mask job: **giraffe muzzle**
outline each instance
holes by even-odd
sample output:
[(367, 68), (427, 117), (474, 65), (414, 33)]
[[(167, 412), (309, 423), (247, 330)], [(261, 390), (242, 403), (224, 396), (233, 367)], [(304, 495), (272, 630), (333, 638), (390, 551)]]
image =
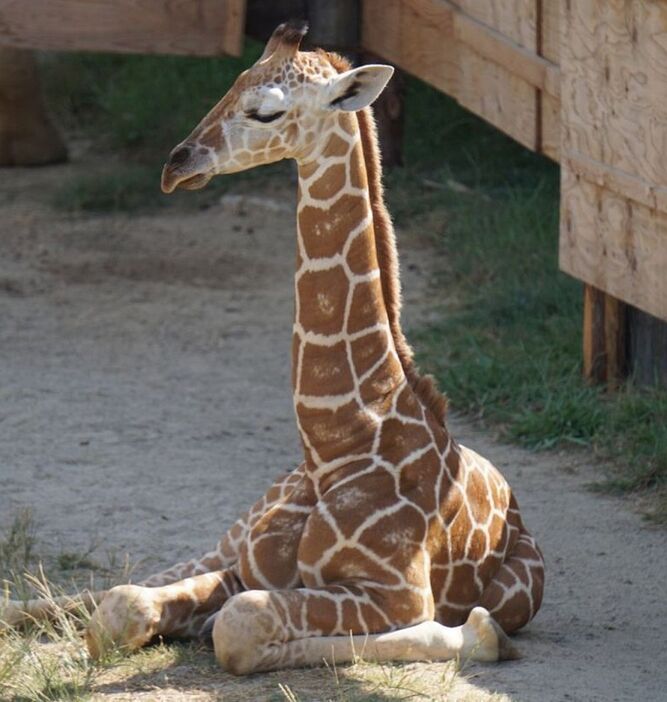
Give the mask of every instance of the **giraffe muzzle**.
[(200, 155), (186, 143), (176, 147), (172, 152), (162, 171), (161, 182), (161, 189), (166, 195), (174, 192), (177, 188), (189, 190), (194, 190), (202, 188), (208, 183), (213, 174), (210, 169), (211, 163), (203, 163)]
[(212, 174), (199, 174), (187, 177), (183, 177), (169, 172), (166, 165), (163, 169), (161, 180), (161, 189), (166, 194), (172, 194), (176, 189), (195, 190), (202, 188), (211, 180)]

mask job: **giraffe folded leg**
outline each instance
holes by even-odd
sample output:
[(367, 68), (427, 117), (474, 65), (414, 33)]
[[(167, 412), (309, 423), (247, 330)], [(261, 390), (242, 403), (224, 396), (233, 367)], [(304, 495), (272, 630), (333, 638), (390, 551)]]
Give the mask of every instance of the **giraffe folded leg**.
[(93, 614), (86, 630), (86, 643), (91, 657), (98, 659), (111, 650), (120, 648), (126, 651), (135, 650), (147, 644), (156, 636), (175, 638), (195, 638), (200, 636), (208, 618), (220, 609), (227, 600), (241, 590), (241, 585), (231, 569), (191, 577), (177, 583), (159, 587), (147, 587), (132, 585), (123, 585), (111, 588)]
[[(465, 624), (457, 627), (447, 627), (433, 621), (426, 621), (397, 630), (376, 634), (360, 633), (359, 619), (349, 635), (343, 635), (342, 609), (351, 608), (359, 611), (370, 604), (366, 593), (353, 594), (339, 585), (318, 589), (303, 589), (284, 591), (246, 591), (230, 599), (216, 617), (213, 630), (213, 641), (217, 659), (226, 670), (236, 675), (294, 667), (320, 665), (324, 662), (348, 662), (360, 657), (378, 661), (401, 660), (446, 660), (459, 657), (483, 661), (495, 661), (505, 658), (516, 658), (517, 654), (500, 628), (485, 609), (478, 607), (471, 612)], [(334, 612), (334, 618), (327, 617), (327, 612)]]
[[(163, 571), (152, 575), (139, 583), (143, 587), (155, 588), (175, 583), (197, 575), (224, 570), (233, 566), (238, 560), (240, 546), (244, 541), (251, 528), (277, 503), (286, 498), (304, 477), (304, 463), (294, 470), (278, 477), (262, 497), (245, 513), (236, 522), (221, 538), (216, 549), (199, 558), (177, 564)], [(56, 620), (64, 612), (74, 612), (86, 610), (91, 614), (107, 594), (107, 590), (92, 592), (86, 591), (78, 594), (49, 598), (41, 598), (25, 601), (0, 599), (0, 631), (11, 628), (23, 627), (30, 624)]]
[(92, 612), (105, 596), (107, 591), (84, 591), (77, 594), (72, 595), (35, 599), (25, 601), (9, 600), (5, 602), (0, 601), (0, 632), (4, 629), (24, 627), (30, 624), (56, 620), (62, 614), (88, 612)]
[(510, 633), (524, 626), (535, 616), (541, 604), (544, 585), (544, 563), (542, 555), (533, 537), (523, 529), (518, 537), (513, 550), (482, 594), (480, 605), (488, 610), (505, 632)]

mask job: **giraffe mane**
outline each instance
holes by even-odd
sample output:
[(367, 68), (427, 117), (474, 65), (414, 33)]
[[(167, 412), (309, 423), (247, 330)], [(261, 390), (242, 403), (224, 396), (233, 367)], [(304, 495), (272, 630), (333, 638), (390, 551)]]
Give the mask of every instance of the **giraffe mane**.
[[(422, 375), (414, 361), (414, 353), (403, 333), (400, 321), (401, 303), (401, 289), (395, 232), (390, 214), (385, 204), (381, 160), (375, 120), (371, 106), (356, 112), (361, 135), (362, 145), (368, 180), (369, 192), (374, 228), (376, 249), (380, 268), (381, 287), (389, 321), (389, 325), (399, 359), (409, 384), (422, 402), (433, 414), (439, 422), (444, 424), (447, 410), (447, 397), (438, 390), (434, 378), (430, 375)], [(350, 62), (340, 55), (319, 49), (318, 54), (329, 62), (339, 74), (352, 68)]]

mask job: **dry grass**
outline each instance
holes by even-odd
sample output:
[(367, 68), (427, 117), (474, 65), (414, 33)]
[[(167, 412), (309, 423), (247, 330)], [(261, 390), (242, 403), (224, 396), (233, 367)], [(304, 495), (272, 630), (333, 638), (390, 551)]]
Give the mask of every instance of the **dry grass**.
[[(90, 615), (84, 610), (64, 612), (61, 608), (53, 622), (35, 624), (23, 631), (8, 629), (0, 632), (0, 701), (43, 702), (54, 700), (154, 701), (161, 700), (223, 700), (227, 702), (269, 701), (276, 702), (380, 702), (386, 700), (418, 700), (478, 702), (503, 702), (507, 697), (488, 693), (472, 684), (473, 678), (469, 671), (462, 671), (458, 661), (433, 664), (376, 664), (359, 658), (355, 664), (261, 674), (238, 678), (224, 673), (217, 664), (211, 650), (196, 644), (158, 644), (128, 656), (114, 650), (102, 661), (92, 661), (87, 654), (81, 634)], [(0, 542), (0, 576), (4, 581), (5, 597), (41, 597), (51, 600), (65, 592), (65, 585), (55, 585), (46, 576), (36, 554), (35, 527), (29, 511), (18, 514)], [(71, 574), (70, 565), (95, 564), (89, 552), (79, 558), (74, 554), (60, 555), (51, 560), (58, 581)], [(126, 577), (125, 569), (119, 569), (116, 576)], [(109, 569), (101, 569), (108, 579)], [(72, 593), (71, 581), (66, 590)], [(3, 604), (0, 600), (0, 622)]]

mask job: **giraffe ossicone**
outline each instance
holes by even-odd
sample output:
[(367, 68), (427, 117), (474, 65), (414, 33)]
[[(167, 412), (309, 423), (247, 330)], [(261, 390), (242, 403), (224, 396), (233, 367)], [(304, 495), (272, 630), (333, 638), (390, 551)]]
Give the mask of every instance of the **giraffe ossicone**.
[[(445, 426), (445, 401), (429, 378), (420, 376), (400, 327), (400, 290), (394, 231), (383, 200), (377, 140), (370, 106), (393, 74), (389, 66), (350, 67), (344, 59), (323, 51), (304, 52), (299, 46), (306, 27), (290, 24), (278, 26), (257, 63), (245, 72), (185, 141), (174, 148), (161, 176), (164, 192), (202, 187), (216, 174), (231, 173), (286, 158), (297, 160), (299, 177), (292, 369), (295, 414), (304, 452), (303, 464), (283, 477), (224, 535), (215, 551), (153, 576), (139, 586), (122, 586), (91, 597), (100, 603), (87, 630), (88, 649), (95, 657), (111, 644), (136, 649), (156, 636), (191, 637), (210, 632), (218, 659), (230, 672), (243, 673), (321, 663), (323, 659), (351, 660), (362, 648), (366, 657), (383, 660), (445, 659), (460, 656), (492, 661), (517, 655), (505, 635), (523, 626), (536, 614), (542, 599), (544, 570), (541, 552), (523, 524), (516, 501), (504, 477), (484, 458), (455, 442)], [(8, 618), (21, 619), (16, 605)]]

